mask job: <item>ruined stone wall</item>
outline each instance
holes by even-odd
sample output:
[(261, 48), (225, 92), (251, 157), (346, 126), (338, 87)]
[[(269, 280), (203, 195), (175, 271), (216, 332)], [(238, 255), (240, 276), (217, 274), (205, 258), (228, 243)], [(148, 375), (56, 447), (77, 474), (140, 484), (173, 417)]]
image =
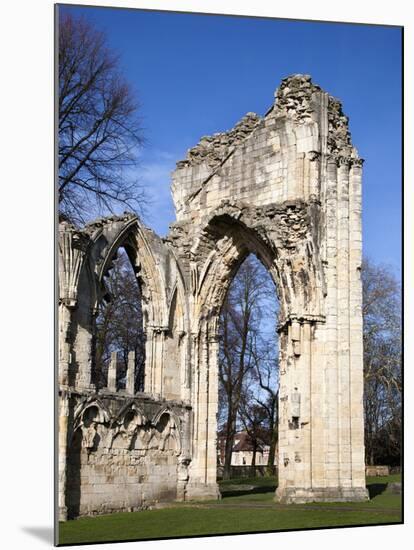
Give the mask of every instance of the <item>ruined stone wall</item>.
[(192, 403), (197, 414), (194, 432), (195, 448), (190, 469), (189, 489), (198, 499), (203, 493), (210, 497), (215, 493), (215, 458), (211, 439), (216, 430), (217, 330), (220, 309), (228, 287), (239, 265), (250, 252), (256, 254), (266, 267), (275, 282), (280, 302), (280, 366), (279, 483), (277, 498), (288, 503), (314, 500), (355, 500), (367, 498), (364, 475), (361, 282), (361, 160), (351, 142), (347, 118), (343, 112), (341, 103), (312, 82), (308, 75), (294, 75), (283, 80), (275, 94), (275, 101), (263, 118), (249, 112), (232, 130), (205, 137), (178, 164), (172, 178), (172, 190), (178, 221), (171, 226), (169, 241), (176, 250), (190, 292), (189, 311), (193, 345), (192, 366)]
[[(60, 225), (59, 256), (59, 507), (61, 520), (69, 514), (84, 514), (140, 508), (160, 499), (184, 499), (220, 498), (217, 482), (218, 330), (220, 312), (228, 288), (241, 262), (252, 252), (261, 260), (273, 279), (280, 303), (279, 406), (279, 483), (276, 498), (284, 502), (366, 499), (364, 459), (361, 253), (361, 193), (362, 161), (352, 143), (341, 103), (312, 82), (308, 75), (294, 75), (283, 80), (276, 91), (273, 103), (263, 118), (250, 112), (233, 129), (202, 138), (172, 174), (172, 190), (177, 217), (165, 239), (161, 239), (131, 214), (100, 219), (79, 231), (65, 222)], [(95, 319), (99, 302), (105, 294), (105, 276), (120, 245), (126, 249), (141, 289), (146, 346), (145, 369), (145, 404), (127, 381), (127, 393), (116, 392), (116, 359), (111, 363), (107, 387), (101, 395), (93, 380)], [(79, 403), (98, 398), (106, 402), (92, 419), (80, 420)], [(153, 410), (161, 403), (175, 411), (166, 424)], [(133, 398), (138, 414), (121, 417), (118, 411)]]
[(80, 396), (71, 395), (69, 408), (76, 412), (69, 435), (69, 448), (67, 464), (67, 478), (66, 501), (68, 517), (102, 514), (118, 511), (132, 511), (146, 508), (158, 502), (183, 498), (179, 480), (183, 480), (183, 464), (179, 457), (189, 438), (189, 408), (177, 403), (158, 402), (146, 396), (139, 395), (129, 399), (121, 395)]
[[(189, 399), (187, 363), (183, 295), (176, 262), (172, 254), (152, 231), (144, 227), (133, 214), (97, 220), (80, 231), (64, 221), (60, 226), (59, 253), (59, 434), (59, 516), (63, 519), (86, 515), (141, 509), (166, 500), (184, 499), (187, 480), (191, 437), (191, 409)], [(105, 276), (120, 246), (125, 248), (137, 277), (143, 298), (142, 305), (146, 337), (145, 382), (146, 393), (135, 393), (135, 359), (132, 351), (129, 356), (125, 390), (120, 390), (117, 383), (118, 355), (113, 352), (108, 371), (106, 388), (98, 386), (94, 370), (94, 335), (98, 304), (106, 293)]]
[[(189, 151), (186, 159), (178, 162), (173, 177), (172, 188), (178, 222), (191, 220), (192, 229), (200, 216), (204, 216), (223, 201), (236, 199), (242, 202), (258, 206), (298, 199), (307, 201), (311, 198), (320, 198), (320, 159), (329, 123), (343, 142), (349, 143), (346, 121), (338, 102), (312, 83), (310, 77), (299, 76), (283, 80), (275, 95), (275, 102), (263, 118), (253, 113), (248, 113), (231, 131), (202, 138), (197, 146)], [(328, 109), (332, 123), (324, 119), (323, 109)], [(331, 149), (336, 147), (337, 142), (332, 138)], [(343, 124), (342, 135), (336, 128)], [(237, 132), (238, 140), (231, 137)]]

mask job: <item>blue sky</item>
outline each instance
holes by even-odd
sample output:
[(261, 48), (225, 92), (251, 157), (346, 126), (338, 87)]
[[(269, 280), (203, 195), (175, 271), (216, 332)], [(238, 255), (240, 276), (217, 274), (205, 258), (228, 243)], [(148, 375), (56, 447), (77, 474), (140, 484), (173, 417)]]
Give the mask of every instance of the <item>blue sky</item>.
[(184, 158), (187, 150), (196, 144), (201, 136), (229, 129), (249, 110), (263, 115), (272, 103), (274, 91), (282, 78), (294, 73), (309, 73), (315, 83), (342, 100), (345, 113), (349, 116), (353, 142), (365, 160), (363, 186), (363, 252), (375, 261), (390, 264), (398, 276), (401, 271), (401, 30), (390, 27), (215, 16), (64, 6), (65, 10), (78, 15), (82, 14), (106, 32), (109, 44), (120, 53), (124, 72), (138, 93), (147, 144), (141, 155), (140, 177), (149, 190), (153, 201), (145, 220), (159, 235), (165, 235), (175, 216), (169, 188), (170, 174), (178, 160)]

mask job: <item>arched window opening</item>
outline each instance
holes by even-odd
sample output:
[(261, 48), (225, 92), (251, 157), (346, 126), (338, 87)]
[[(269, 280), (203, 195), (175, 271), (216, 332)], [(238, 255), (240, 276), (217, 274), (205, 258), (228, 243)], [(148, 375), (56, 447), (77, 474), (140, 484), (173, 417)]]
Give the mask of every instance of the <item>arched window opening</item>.
[(254, 254), (250, 254), (240, 266), (229, 288), (220, 314), (219, 337), (220, 344), (219, 361), (218, 464), (223, 466), (218, 472), (226, 479), (232, 478), (232, 466), (238, 465), (253, 466), (263, 466), (269, 474), (274, 475), (276, 470), (277, 455), (278, 403), (279, 375), (278, 360), (279, 353), (277, 327), (279, 307), (275, 285), (268, 271)]
[(124, 248), (120, 248), (108, 272), (104, 278), (104, 282), (107, 293), (99, 305), (99, 309), (96, 321), (96, 334), (94, 378), (98, 388), (107, 387), (109, 383), (108, 372), (112, 361), (116, 360), (116, 390), (126, 390), (128, 365), (134, 363), (134, 371), (133, 392), (143, 391), (144, 385), (145, 355), (145, 335), (143, 323), (142, 296), (140, 287), (128, 256)]

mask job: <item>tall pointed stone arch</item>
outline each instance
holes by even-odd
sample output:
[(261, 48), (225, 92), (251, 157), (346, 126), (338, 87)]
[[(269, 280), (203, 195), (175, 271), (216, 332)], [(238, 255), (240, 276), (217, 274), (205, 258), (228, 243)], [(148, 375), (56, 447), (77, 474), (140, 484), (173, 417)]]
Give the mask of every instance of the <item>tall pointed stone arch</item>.
[(364, 473), (361, 284), (361, 160), (352, 144), (346, 116), (339, 101), (314, 84), (308, 75), (294, 75), (283, 80), (275, 94), (275, 101), (263, 118), (250, 112), (230, 131), (203, 137), (178, 165), (171, 184), (178, 219), (169, 232), (181, 254), (180, 261), (187, 266), (188, 284), (191, 289), (192, 370), (200, 380), (198, 393), (193, 383), (193, 402), (195, 422), (194, 437), (196, 441), (189, 485), (194, 487), (194, 498), (216, 495), (214, 446), (215, 428), (217, 349), (214, 321), (233, 271), (247, 249), (262, 255), (278, 286), (281, 308), (279, 321), (280, 355), (279, 485), (276, 497), (283, 502), (300, 502), (316, 500), (358, 500), (367, 498)]

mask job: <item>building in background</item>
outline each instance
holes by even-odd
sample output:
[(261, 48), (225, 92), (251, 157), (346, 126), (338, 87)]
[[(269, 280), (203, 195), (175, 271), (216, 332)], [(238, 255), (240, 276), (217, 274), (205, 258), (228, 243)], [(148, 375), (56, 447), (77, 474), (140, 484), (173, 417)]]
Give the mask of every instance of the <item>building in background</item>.
[[(269, 454), (270, 446), (262, 441), (258, 442), (255, 450), (254, 443), (249, 435), (246, 431), (242, 431), (235, 434), (231, 463), (232, 466), (251, 466), (253, 461), (253, 455), (256, 454), (254, 464), (257, 466), (267, 466)], [(225, 442), (225, 435), (219, 435), (218, 440), (218, 466), (224, 466)], [(277, 466), (278, 460), (278, 453), (276, 448), (274, 464)]]

